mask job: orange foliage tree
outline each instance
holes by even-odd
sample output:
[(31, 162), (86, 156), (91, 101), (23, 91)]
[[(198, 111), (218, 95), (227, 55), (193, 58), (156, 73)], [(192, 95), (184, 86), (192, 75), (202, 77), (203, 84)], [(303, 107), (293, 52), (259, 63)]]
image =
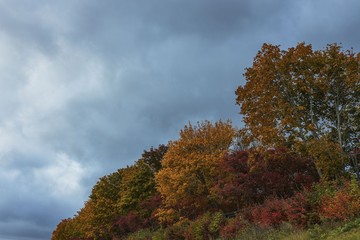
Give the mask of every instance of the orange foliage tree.
[(215, 179), (218, 174), (217, 162), (228, 150), (233, 140), (235, 132), (230, 122), (225, 122), (219, 121), (214, 124), (206, 121), (193, 126), (190, 124), (180, 131), (180, 140), (169, 142), (169, 148), (162, 161), (162, 169), (157, 173), (156, 177), (157, 187), (163, 198), (163, 206), (158, 213), (159, 219), (166, 222), (167, 221), (175, 220), (179, 217), (191, 218), (208, 210), (217, 207), (210, 188), (215, 184)]
[(358, 107), (360, 95), (359, 87), (360, 79), (360, 70), (359, 53), (357, 57), (352, 51), (343, 51), (338, 44), (330, 44), (323, 50), (314, 51), (311, 46), (301, 42), (298, 45), (287, 50), (281, 50), (279, 46), (264, 44), (254, 59), (253, 66), (246, 69), (245, 77), (247, 81), (245, 85), (238, 88), (236, 92), (237, 98), (237, 104), (241, 105), (241, 112), (244, 116), (244, 120), (246, 127), (244, 132), (250, 133), (249, 140), (258, 142), (266, 146), (281, 145), (285, 143), (294, 144), (298, 142), (305, 142), (309, 139), (324, 136), (328, 136), (344, 148), (352, 148), (357, 144), (356, 132), (359, 127), (360, 112)]
[[(245, 141), (249, 142), (255, 142), (265, 147), (286, 146), (302, 150), (311, 155), (307, 148), (308, 142), (323, 139), (334, 143), (347, 152), (359, 145), (358, 131), (360, 127), (360, 113), (359, 109), (360, 93), (360, 54), (354, 54), (352, 50), (344, 51), (336, 44), (330, 44), (325, 49), (314, 51), (311, 46), (300, 42), (298, 45), (287, 50), (281, 50), (279, 46), (264, 44), (254, 59), (253, 66), (246, 69), (245, 77), (247, 81), (245, 85), (238, 88), (236, 92), (237, 102), (241, 107), (245, 128), (241, 131)], [(336, 161), (331, 161), (326, 164), (336, 164), (333, 168), (344, 169)], [(322, 172), (320, 165), (317, 165), (319, 176)], [(320, 144), (316, 146), (321, 149)]]

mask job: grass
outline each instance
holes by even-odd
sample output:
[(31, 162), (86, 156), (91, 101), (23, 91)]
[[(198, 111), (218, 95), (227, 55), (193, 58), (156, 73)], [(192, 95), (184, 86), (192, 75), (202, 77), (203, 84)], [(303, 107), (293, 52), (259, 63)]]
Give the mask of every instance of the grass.
[(287, 224), (283, 225), (280, 229), (276, 230), (274, 229), (270, 229), (266, 230), (255, 227), (248, 228), (248, 229), (240, 234), (237, 239), (246, 240), (324, 240), (360, 240), (360, 217), (359, 219), (345, 223), (328, 223), (320, 225), (315, 226), (310, 229), (304, 230), (298, 230)]
[[(289, 224), (284, 224), (278, 229), (263, 229), (256, 226), (251, 226), (243, 230), (236, 239), (239, 240), (360, 240), (360, 218), (349, 222), (343, 223), (336, 223), (330, 222), (320, 225), (316, 225), (309, 229), (305, 230), (299, 230), (293, 227)], [(135, 240), (152, 239), (156, 240), (160, 239), (164, 239), (164, 232), (159, 230), (154, 232), (149, 229), (143, 229), (135, 233), (131, 234), (127, 237), (127, 240)]]

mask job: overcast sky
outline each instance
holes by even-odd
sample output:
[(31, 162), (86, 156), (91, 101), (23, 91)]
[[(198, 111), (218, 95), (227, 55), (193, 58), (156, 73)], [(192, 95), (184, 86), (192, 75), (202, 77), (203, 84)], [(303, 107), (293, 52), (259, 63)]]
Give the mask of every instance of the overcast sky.
[(50, 239), (52, 232), (61, 219), (71, 217), (82, 207), (97, 179), (137, 160), (143, 151), (178, 137), (179, 130), (190, 121), (231, 119), (236, 126), (241, 126), (241, 119), (234, 92), (239, 85), (244, 84), (244, 68), (251, 66), (253, 58), (264, 42), (281, 45), (285, 49), (303, 41), (313, 44), (315, 49), (324, 48), (327, 43), (341, 42), (346, 49), (353, 47), (355, 52), (360, 51), (360, 0), (285, 0), (281, 1), (227, 0), (66, 0), (59, 1), (39, 0), (0, 0), (0, 227), (0, 240)]

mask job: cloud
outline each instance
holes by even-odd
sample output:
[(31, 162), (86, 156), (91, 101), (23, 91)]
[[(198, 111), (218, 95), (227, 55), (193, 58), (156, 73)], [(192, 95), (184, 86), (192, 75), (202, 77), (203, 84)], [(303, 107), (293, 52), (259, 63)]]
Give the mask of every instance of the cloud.
[[(32, 155), (22, 156), (18, 154), (12, 154), (2, 159), (2, 167), (0, 173), (0, 180), (2, 184), (0, 191), (2, 198), (0, 201), (0, 206), (7, 206), (0, 208), (1, 221), (0, 219), (0, 235), (6, 236), (7, 235), (19, 238), (24, 237), (46, 238), (52, 230), (52, 226), (56, 225), (58, 220), (57, 216), (65, 214), (72, 216), (80, 206), (87, 192), (82, 183), (85, 173), (91, 173), (92, 170), (71, 159), (65, 153), (61, 153), (54, 156), (48, 156), (47, 163), (42, 165), (38, 163), (39, 159), (31, 159)], [(8, 160), (4, 165), (4, 159)], [(27, 166), (22, 165), (27, 164)]]
[(0, 1), (0, 72), (0, 180), (0, 239), (19, 239), (23, 237), (32, 237), (36, 239), (48, 239), (52, 231), (62, 218), (71, 217), (82, 205), (98, 178), (137, 160), (145, 149), (177, 138), (179, 130), (190, 121), (232, 119), (236, 126), (242, 125), (234, 95), (236, 87), (245, 82), (242, 76), (245, 67), (250, 66), (254, 56), (264, 42), (290, 47), (301, 41), (311, 43), (319, 49), (332, 42), (342, 42), (346, 48), (353, 47), (356, 52), (360, 51), (359, 33), (354, 30), (360, 23), (358, 1), (312, 1), (292, 2), (279, 0), (273, 1), (199, 0), (109, 1), (101, 2), (90, 0), (49, 2), (45, 1), (14, 1)]

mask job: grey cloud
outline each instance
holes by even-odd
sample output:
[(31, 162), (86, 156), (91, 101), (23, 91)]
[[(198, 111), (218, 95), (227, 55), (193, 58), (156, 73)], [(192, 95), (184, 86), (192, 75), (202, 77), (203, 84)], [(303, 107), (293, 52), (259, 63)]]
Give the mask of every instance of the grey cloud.
[(0, 3), (0, 32), (7, 35), (11, 35), (13, 40), (17, 42), (19, 47), (23, 49), (23, 43), (26, 43), (27, 47), (31, 47), (48, 53), (53, 53), (56, 49), (54, 35), (52, 34), (53, 32), (42, 20), (35, 10), (34, 12), (28, 10), (31, 9), (38, 9), (43, 6), (40, 2), (26, 1), (15, 1), (11, 4), (7, 4), (4, 2)]
[(289, 47), (301, 41), (314, 44), (315, 48), (324, 47), (326, 43), (343, 42), (346, 48), (353, 46), (355, 51), (360, 51), (359, 34), (356, 30), (360, 20), (357, 11), (360, 4), (356, 1), (303, 1), (299, 2), (281, 1), (238, 1), (232, 0), (218, 1), (206, 0), (194, 1), (157, 0), (153, 1), (71, 1), (52, 2), (14, 1), (2, 2), (0, 10), (0, 53), (7, 57), (0, 60), (0, 88), (2, 92), (0, 104), (0, 181), (5, 184), (0, 185), (0, 239), (19, 239), (27, 237), (37, 239), (49, 239), (51, 232), (62, 218), (70, 217), (81, 207), (97, 178), (133, 162), (139, 158), (143, 150), (177, 138), (179, 130), (190, 121), (230, 119), (238, 126), (242, 124), (235, 101), (234, 91), (238, 85), (244, 83), (242, 75), (245, 67), (250, 66), (253, 58), (264, 41)]

